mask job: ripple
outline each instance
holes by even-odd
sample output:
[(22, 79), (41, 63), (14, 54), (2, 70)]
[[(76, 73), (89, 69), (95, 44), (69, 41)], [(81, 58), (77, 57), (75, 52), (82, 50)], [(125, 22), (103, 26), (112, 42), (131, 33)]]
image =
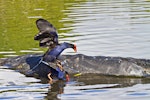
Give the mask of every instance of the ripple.
[[(75, 4), (72, 6), (62, 11), (68, 16), (67, 18), (63, 18), (60, 22), (64, 22), (66, 27), (59, 30), (71, 30), (69, 33), (69, 37), (61, 39), (64, 41), (72, 41), (70, 40), (76, 41), (81, 54), (82, 53), (88, 55), (95, 55), (116, 56), (131, 57), (146, 58), (150, 58), (150, 55), (145, 54), (150, 50), (148, 47), (149, 43), (150, 44), (149, 40), (150, 36), (148, 35), (150, 31), (149, 30), (150, 18), (149, 11), (150, 7), (149, 6), (150, 2), (142, 1), (131, 2), (125, 1), (118, 1), (120, 0), (114, 1), (102, 1), (86, 2), (79, 4)], [(139, 49), (139, 48), (143, 48), (144, 49)], [(97, 52), (96, 54), (94, 53)]]
[(29, 16), (26, 18), (33, 19), (42, 18), (42, 16)]
[(0, 54), (11, 54), (16, 53), (16, 51), (0, 51)]
[(137, 96), (141, 96), (139, 97), (144, 96), (148, 95), (148, 93), (147, 93), (132, 93), (127, 95)]
[(20, 50), (20, 52), (25, 53), (43, 53), (45, 51), (41, 51), (29, 50)]
[[(0, 99), (5, 100), (5, 99), (8, 100), (15, 100), (30, 99), (28, 100), (32, 99), (35, 100), (33, 99), (39, 100), (43, 99), (43, 96), (44, 98), (46, 92), (48, 91), (49, 85), (47, 84), (42, 84), (38, 82), (41, 81), (37, 79), (24, 76), (24, 75), (12, 70), (6, 69), (0, 69), (0, 76), (4, 76), (2, 77), (0, 77)], [(10, 74), (5, 74), (8, 73)]]
[(36, 8), (33, 10), (38, 11), (44, 10), (44, 8)]

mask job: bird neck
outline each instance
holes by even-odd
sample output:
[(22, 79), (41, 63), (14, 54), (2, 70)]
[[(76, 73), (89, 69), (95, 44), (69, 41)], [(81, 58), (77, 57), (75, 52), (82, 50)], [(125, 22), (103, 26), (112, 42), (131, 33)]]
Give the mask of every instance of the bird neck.
[(44, 57), (48, 56), (46, 55), (52, 56), (57, 58), (65, 49), (70, 48), (71, 48), (71, 45), (68, 43), (64, 42), (64, 43), (58, 45), (53, 48), (54, 49), (49, 48), (45, 53), (43, 56)]
[(61, 44), (62, 48), (67, 49), (68, 48), (72, 48), (71, 44), (65, 42)]

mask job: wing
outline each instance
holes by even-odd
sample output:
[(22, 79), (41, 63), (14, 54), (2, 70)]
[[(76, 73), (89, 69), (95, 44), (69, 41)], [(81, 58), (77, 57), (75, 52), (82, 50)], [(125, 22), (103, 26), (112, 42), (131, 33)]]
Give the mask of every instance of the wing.
[(55, 28), (56, 27), (52, 27), (54, 26), (46, 20), (44, 19), (38, 19), (36, 22), (37, 27), (39, 30), (39, 32), (36, 36), (35, 34), (34, 40), (36, 40), (40, 41), (39, 46), (42, 47), (51, 47), (58, 44), (58, 37), (57, 32)]
[(50, 30), (48, 31), (56, 32), (55, 26), (54, 28), (53, 25), (46, 20), (44, 19), (38, 19), (36, 22), (37, 27), (41, 33), (41, 31), (43, 31)]

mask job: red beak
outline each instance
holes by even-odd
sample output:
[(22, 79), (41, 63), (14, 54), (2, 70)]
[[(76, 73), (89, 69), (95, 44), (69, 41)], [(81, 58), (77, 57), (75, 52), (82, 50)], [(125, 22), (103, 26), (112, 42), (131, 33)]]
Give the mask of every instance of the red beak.
[(74, 48), (73, 48), (76, 53), (77, 51), (77, 47), (74, 43)]

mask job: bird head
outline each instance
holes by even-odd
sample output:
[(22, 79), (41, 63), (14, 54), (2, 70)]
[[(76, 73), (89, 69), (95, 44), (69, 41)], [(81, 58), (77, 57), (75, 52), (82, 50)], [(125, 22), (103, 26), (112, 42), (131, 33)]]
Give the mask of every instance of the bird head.
[(64, 49), (69, 48), (75, 49), (74, 50), (76, 53), (77, 51), (77, 46), (74, 44), (69, 43), (65, 42), (61, 44), (66, 48)]

